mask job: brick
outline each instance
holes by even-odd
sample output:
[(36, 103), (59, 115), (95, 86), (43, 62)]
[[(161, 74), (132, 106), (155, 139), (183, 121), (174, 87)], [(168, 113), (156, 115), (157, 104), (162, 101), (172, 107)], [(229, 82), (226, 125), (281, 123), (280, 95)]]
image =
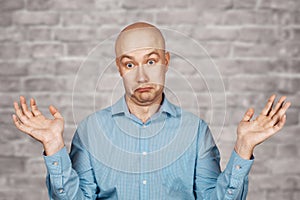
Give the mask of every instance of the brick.
[(203, 10), (200, 11), (202, 12), (196, 13), (199, 15), (197, 24), (198, 23), (200, 25), (219, 25), (223, 24), (223, 20), (225, 15), (225, 12), (223, 11), (214, 10), (214, 12), (207, 11)]
[(121, 2), (121, 8), (128, 9), (128, 10), (135, 9), (155, 9), (160, 8), (158, 9), (165, 8), (169, 8), (167, 9), (176, 8), (186, 8), (188, 7), (188, 3), (186, 1), (176, 0), (168, 0), (161, 2), (158, 3), (157, 1), (144, 1), (138, 2), (134, 0), (128, 0), (124, 2)]
[(159, 12), (157, 13), (156, 18), (157, 19), (156, 23), (159, 24), (193, 24), (197, 22), (198, 14), (196, 11), (192, 10), (177, 10), (172, 12), (168, 11), (164, 12), (165, 11)]
[(288, 0), (284, 2), (279, 0), (265, 0), (261, 2), (259, 2), (259, 8), (264, 8), (278, 10), (286, 10), (290, 9), (295, 5), (293, 1), (294, 0)]
[(233, 6), (233, 4), (231, 0), (224, 0), (226, 1), (218, 0), (201, 0), (203, 1), (192, 0), (191, 5), (197, 8), (197, 9), (201, 9), (201, 10), (205, 8), (205, 10), (224, 10), (231, 9)]
[(279, 51), (280, 49), (279, 54), (280, 56), (286, 58), (297, 58), (300, 52), (300, 43), (296, 42), (284, 42), (286, 43), (281, 43), (278, 45)]
[(277, 153), (276, 157), (279, 158), (283, 158), (283, 156), (286, 160), (286, 158), (290, 158), (292, 159), (296, 157), (300, 157), (300, 148), (296, 145), (298, 144), (294, 144), (293, 143), (289, 144), (279, 144), (277, 147)]
[(97, 10), (101, 10), (105, 11), (108, 10), (117, 9), (121, 8), (122, 3), (120, 1), (112, 0), (114, 1), (110, 0), (95, 0), (96, 8)]
[(278, 79), (274, 77), (261, 77), (257, 76), (253, 77), (243, 76), (239, 76), (241, 77), (234, 77), (229, 79), (229, 90), (232, 92), (238, 92), (236, 91), (243, 92), (255, 91), (260, 92), (269, 92), (277, 91), (278, 89)]
[(217, 57), (228, 57), (230, 53), (230, 44), (226, 43), (216, 43), (213, 42), (209, 43), (203, 44), (204, 47), (208, 53), (209, 56), (214, 58)]
[(233, 57), (241, 57), (245, 58), (258, 57), (268, 57), (275, 58), (279, 53), (279, 51), (282, 51), (282, 48), (278, 47), (279, 48), (274, 48), (274, 45), (268, 44), (234, 44), (233, 47)]
[(35, 176), (22, 175), (14, 176), (12, 175), (8, 177), (8, 182), (7, 180), (8, 187), (15, 187), (19, 189), (26, 189), (28, 190), (33, 189), (36, 187), (46, 187), (45, 180), (45, 176), (36, 176), (36, 173)]
[(19, 49), (17, 45), (15, 44), (9, 43), (3, 44), (4, 43), (0, 44), (0, 59), (10, 59), (18, 57), (19, 51)]
[(6, 70), (0, 70), (0, 76), (22, 76), (27, 75), (28, 69), (28, 63), (26, 62), (0, 62), (0, 69), (8, 69)]
[(73, 28), (66, 28), (64, 29), (56, 29), (54, 32), (54, 38), (55, 40), (64, 41), (91, 41), (95, 39), (96, 35), (96, 31), (95, 29), (91, 29)]
[[(9, 115), (6, 115), (7, 120), (11, 120), (10, 123), (4, 125), (3, 123), (2, 125), (3, 129), (2, 133), (0, 137), (0, 140), (4, 142), (9, 142), (10, 146), (12, 146), (12, 142), (24, 139), (26, 136), (21, 132), (17, 129), (13, 123), (12, 115), (13, 111), (12, 113), (11, 111)], [(13, 107), (13, 101), (11, 101), (11, 105), (9, 106)]]
[(255, 15), (254, 11), (242, 10), (230, 10), (226, 12), (224, 16), (223, 23), (226, 25), (248, 25), (255, 24)]
[(42, 0), (44, 1), (38, 0), (27, 0), (26, 3), (27, 3), (26, 5), (26, 9), (31, 11), (35, 11), (48, 10), (52, 8), (53, 4), (53, 0)]
[(276, 190), (278, 191), (274, 191), (267, 193), (267, 199), (281, 199), (290, 200), (294, 200), (293, 197), (293, 193), (289, 191)]
[(55, 68), (56, 62), (52, 60), (36, 59), (35, 60), (29, 63), (28, 66), (28, 74), (32, 76), (39, 75), (54, 75), (55, 73)]
[(67, 51), (67, 55), (73, 57), (71, 56), (78, 57), (87, 57), (97, 45), (88, 43), (68, 43), (66, 46)]
[(68, 0), (53, 0), (53, 9), (58, 10), (64, 11), (65, 10), (87, 10), (89, 12), (94, 9), (95, 9), (95, 0), (73, 0), (71, 4)]
[(0, 141), (0, 156), (13, 156), (14, 154), (14, 147), (11, 143), (7, 142), (4, 142)]
[(52, 38), (51, 34), (52, 36), (52, 30), (48, 28), (29, 28), (27, 32), (27, 36), (28, 40), (33, 41), (48, 41), (52, 39), (51, 36)]
[(46, 78), (46, 77), (41, 78), (35, 77), (37, 78), (32, 77), (34, 78), (26, 78), (24, 81), (24, 89), (26, 92), (30, 92), (35, 91), (35, 92), (40, 91), (40, 92), (47, 91), (57, 92), (62, 91), (64, 87), (59, 87), (63, 85), (64, 84), (60, 81), (62, 80), (58, 80), (54, 77), (50, 78)]
[(24, 0), (17, 0), (11, 1), (1, 0), (0, 3), (0, 9), (1, 13), (3, 11), (12, 11), (19, 10), (23, 8), (24, 8), (25, 5)]
[(10, 26), (12, 23), (12, 14), (10, 12), (4, 13), (6, 12), (1, 12), (0, 15), (0, 26), (7, 27), (5, 26)]
[(0, 159), (0, 174), (3, 175), (11, 173), (22, 173), (24, 170), (24, 158), (20, 157), (9, 157), (1, 156)]
[(13, 20), (16, 24), (25, 25), (49, 25), (49, 26), (53, 25), (57, 25), (59, 22), (59, 17), (58, 13), (50, 12), (19, 12), (14, 14)]
[(55, 73), (58, 75), (76, 75), (79, 70), (81, 71), (85, 71), (84, 70), (80, 70), (81, 62), (83, 61), (77, 60), (61, 60), (57, 62), (55, 66)]
[(47, 43), (49, 44), (44, 43), (46, 44), (37, 44), (32, 47), (33, 49), (32, 56), (35, 58), (53, 58), (62, 57), (63, 55), (63, 48), (62, 44), (55, 44)]
[(233, 7), (237, 9), (254, 9), (256, 5), (256, 0), (234, 0), (233, 3)]
[(267, 200), (266, 197), (266, 191), (261, 190), (257, 190), (255, 191), (254, 189), (254, 191), (250, 189), (253, 184), (254, 186), (255, 182), (254, 184), (252, 180), (249, 184), (249, 189), (247, 197), (247, 200), (258, 200), (256, 199), (263, 200)]
[(300, 28), (295, 28), (297, 29), (293, 29), (293, 40), (299, 41), (300, 39)]
[(227, 76), (240, 75), (244, 74), (247, 75), (264, 74), (279, 73), (283, 73), (287, 71), (288, 69), (288, 63), (284, 60), (271, 60), (245, 59), (217, 59), (219, 60), (214, 60), (220, 71), (222, 75)]
[(205, 28), (201, 27), (199, 28), (195, 28), (194, 33), (191, 35), (196, 39), (201, 40), (205, 40), (205, 41), (209, 40), (218, 41), (228, 41), (235, 40), (238, 36), (238, 30), (234, 28), (233, 29), (229, 28)]
[[(46, 168), (44, 159), (41, 157), (36, 157), (32, 158), (29, 158), (25, 163), (25, 169), (26, 173), (30, 174), (41, 175), (45, 176), (47, 171)], [(45, 177), (43, 177), (44, 183), (45, 181)]]
[(43, 147), (42, 144), (29, 136), (26, 137), (28, 138), (19, 143), (15, 144), (15, 156), (22, 157), (36, 157), (41, 156), (43, 151)]
[(0, 80), (0, 92), (15, 92), (20, 91), (21, 87), (20, 78), (10, 77), (2, 77)]
[(273, 43), (277, 41), (278, 39), (278, 38), (275, 32), (275, 29), (269, 28), (242, 28), (240, 31), (240, 33), (238, 39), (239, 41), (248, 42), (263, 43)]
[(24, 40), (24, 37), (25, 39), (23, 32), (24, 34), (24, 29), (20, 28), (21, 29), (13, 27), (11, 28), (0, 28), (0, 41), (3, 42), (11, 42), (11, 41), (15, 42)]

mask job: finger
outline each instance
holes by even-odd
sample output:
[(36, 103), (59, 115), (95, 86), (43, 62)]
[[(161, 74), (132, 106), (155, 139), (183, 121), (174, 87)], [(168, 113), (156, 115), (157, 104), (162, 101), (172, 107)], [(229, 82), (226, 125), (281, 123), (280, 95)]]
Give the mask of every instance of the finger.
[(291, 103), (292, 102), (289, 102), (285, 103), (279, 111), (275, 114), (271, 120), (272, 125), (273, 125), (277, 124), (280, 119), (284, 116), (288, 108), (290, 107)]
[(283, 115), (281, 119), (279, 121), (274, 127), (273, 129), (275, 133), (276, 132), (277, 132), (282, 129), (284, 125), (286, 122), (286, 115)]
[(31, 135), (32, 128), (29, 127), (23, 124), (18, 117), (14, 114), (11, 116), (13, 117), (13, 121), (16, 127), (23, 132), (29, 135)]
[(59, 119), (63, 119), (62, 115), (60, 114), (56, 108), (52, 105), (50, 107), (49, 105), (49, 110), (52, 115), (56, 118)]
[(273, 117), (273, 115), (275, 115), (282, 106), (285, 100), (286, 100), (286, 96), (282, 96), (277, 103), (274, 109), (272, 109), (272, 110), (269, 114), (269, 116)]
[(254, 109), (253, 108), (249, 108), (245, 114), (242, 120), (242, 121), (246, 121), (244, 122), (249, 121), (250, 121), (254, 114)]
[(26, 98), (24, 96), (20, 96), (20, 101), (22, 109), (24, 114), (29, 118), (33, 117), (33, 115), (31, 111), (29, 111), (26, 103)]
[(30, 100), (30, 104), (32, 112), (35, 116), (41, 115), (42, 114), (38, 109), (37, 104), (36, 106), (36, 102), (34, 98), (31, 98)]
[(18, 117), (23, 123), (28, 122), (28, 119), (24, 114), (20, 108), (17, 102), (14, 102), (14, 106), (15, 112)]
[(266, 105), (262, 111), (261, 114), (267, 116), (271, 109), (273, 105), (276, 95), (273, 94), (268, 100), (267, 104)]

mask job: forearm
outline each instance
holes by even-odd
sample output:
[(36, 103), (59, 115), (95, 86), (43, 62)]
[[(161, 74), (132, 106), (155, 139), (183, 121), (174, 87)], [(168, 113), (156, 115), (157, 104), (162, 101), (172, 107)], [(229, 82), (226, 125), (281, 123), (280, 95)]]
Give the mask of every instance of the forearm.
[(248, 190), (248, 174), (252, 165), (253, 160), (246, 160), (242, 158), (234, 151), (233, 151), (230, 159), (225, 170), (223, 172), (218, 174), (213, 167), (199, 170), (196, 178), (197, 182), (196, 199), (219, 200), (223, 199), (238, 200), (245, 200)]
[(49, 198), (52, 200), (69, 199), (75, 200), (76, 199), (80, 200), (85, 199), (94, 199), (92, 189), (85, 188), (85, 193), (80, 186), (80, 180), (78, 175), (76, 171), (72, 167), (71, 161), (69, 156), (65, 147), (59, 151), (51, 156), (45, 156), (45, 161), (47, 168), (47, 176), (46, 180), (48, 191)]

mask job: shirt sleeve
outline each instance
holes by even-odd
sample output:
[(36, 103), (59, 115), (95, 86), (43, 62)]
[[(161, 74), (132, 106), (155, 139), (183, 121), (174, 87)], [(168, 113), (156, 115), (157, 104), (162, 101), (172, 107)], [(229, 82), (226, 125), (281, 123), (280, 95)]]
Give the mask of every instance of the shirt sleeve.
[(209, 128), (205, 122), (201, 120), (199, 126), (199, 132), (197, 144), (198, 144), (198, 150), (196, 162), (195, 175), (194, 188), (194, 192), (196, 199), (215, 200), (245, 200), (248, 190), (248, 175), (250, 170), (253, 163), (253, 158), (250, 160), (246, 160), (242, 158), (234, 151), (232, 153), (229, 161), (227, 165), (225, 170), (221, 173), (220, 166), (220, 154), (218, 149), (215, 143)]
[[(96, 199), (96, 192), (97, 186), (95, 182), (93, 174), (93, 170), (90, 163), (89, 154), (81, 144), (78, 135), (76, 131), (72, 143), (70, 157), (67, 151), (66, 146), (59, 151), (53, 155), (49, 156), (44, 156), (47, 172), (46, 183), (48, 190), (49, 199), (53, 200), (70, 199), (74, 200), (91, 199)], [(84, 163), (84, 165), (78, 164), (79, 163)]]

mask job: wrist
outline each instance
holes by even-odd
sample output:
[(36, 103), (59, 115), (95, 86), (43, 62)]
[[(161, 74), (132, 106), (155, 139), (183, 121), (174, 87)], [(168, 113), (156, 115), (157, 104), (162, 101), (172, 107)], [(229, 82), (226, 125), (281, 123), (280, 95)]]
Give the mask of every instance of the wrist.
[(50, 142), (44, 143), (43, 144), (44, 149), (46, 156), (50, 156), (56, 153), (62, 149), (65, 145), (63, 139), (58, 139), (60, 140), (55, 140)]
[(253, 154), (254, 148), (252, 145), (250, 145), (242, 139), (237, 139), (234, 149), (236, 152), (241, 158), (249, 160)]

